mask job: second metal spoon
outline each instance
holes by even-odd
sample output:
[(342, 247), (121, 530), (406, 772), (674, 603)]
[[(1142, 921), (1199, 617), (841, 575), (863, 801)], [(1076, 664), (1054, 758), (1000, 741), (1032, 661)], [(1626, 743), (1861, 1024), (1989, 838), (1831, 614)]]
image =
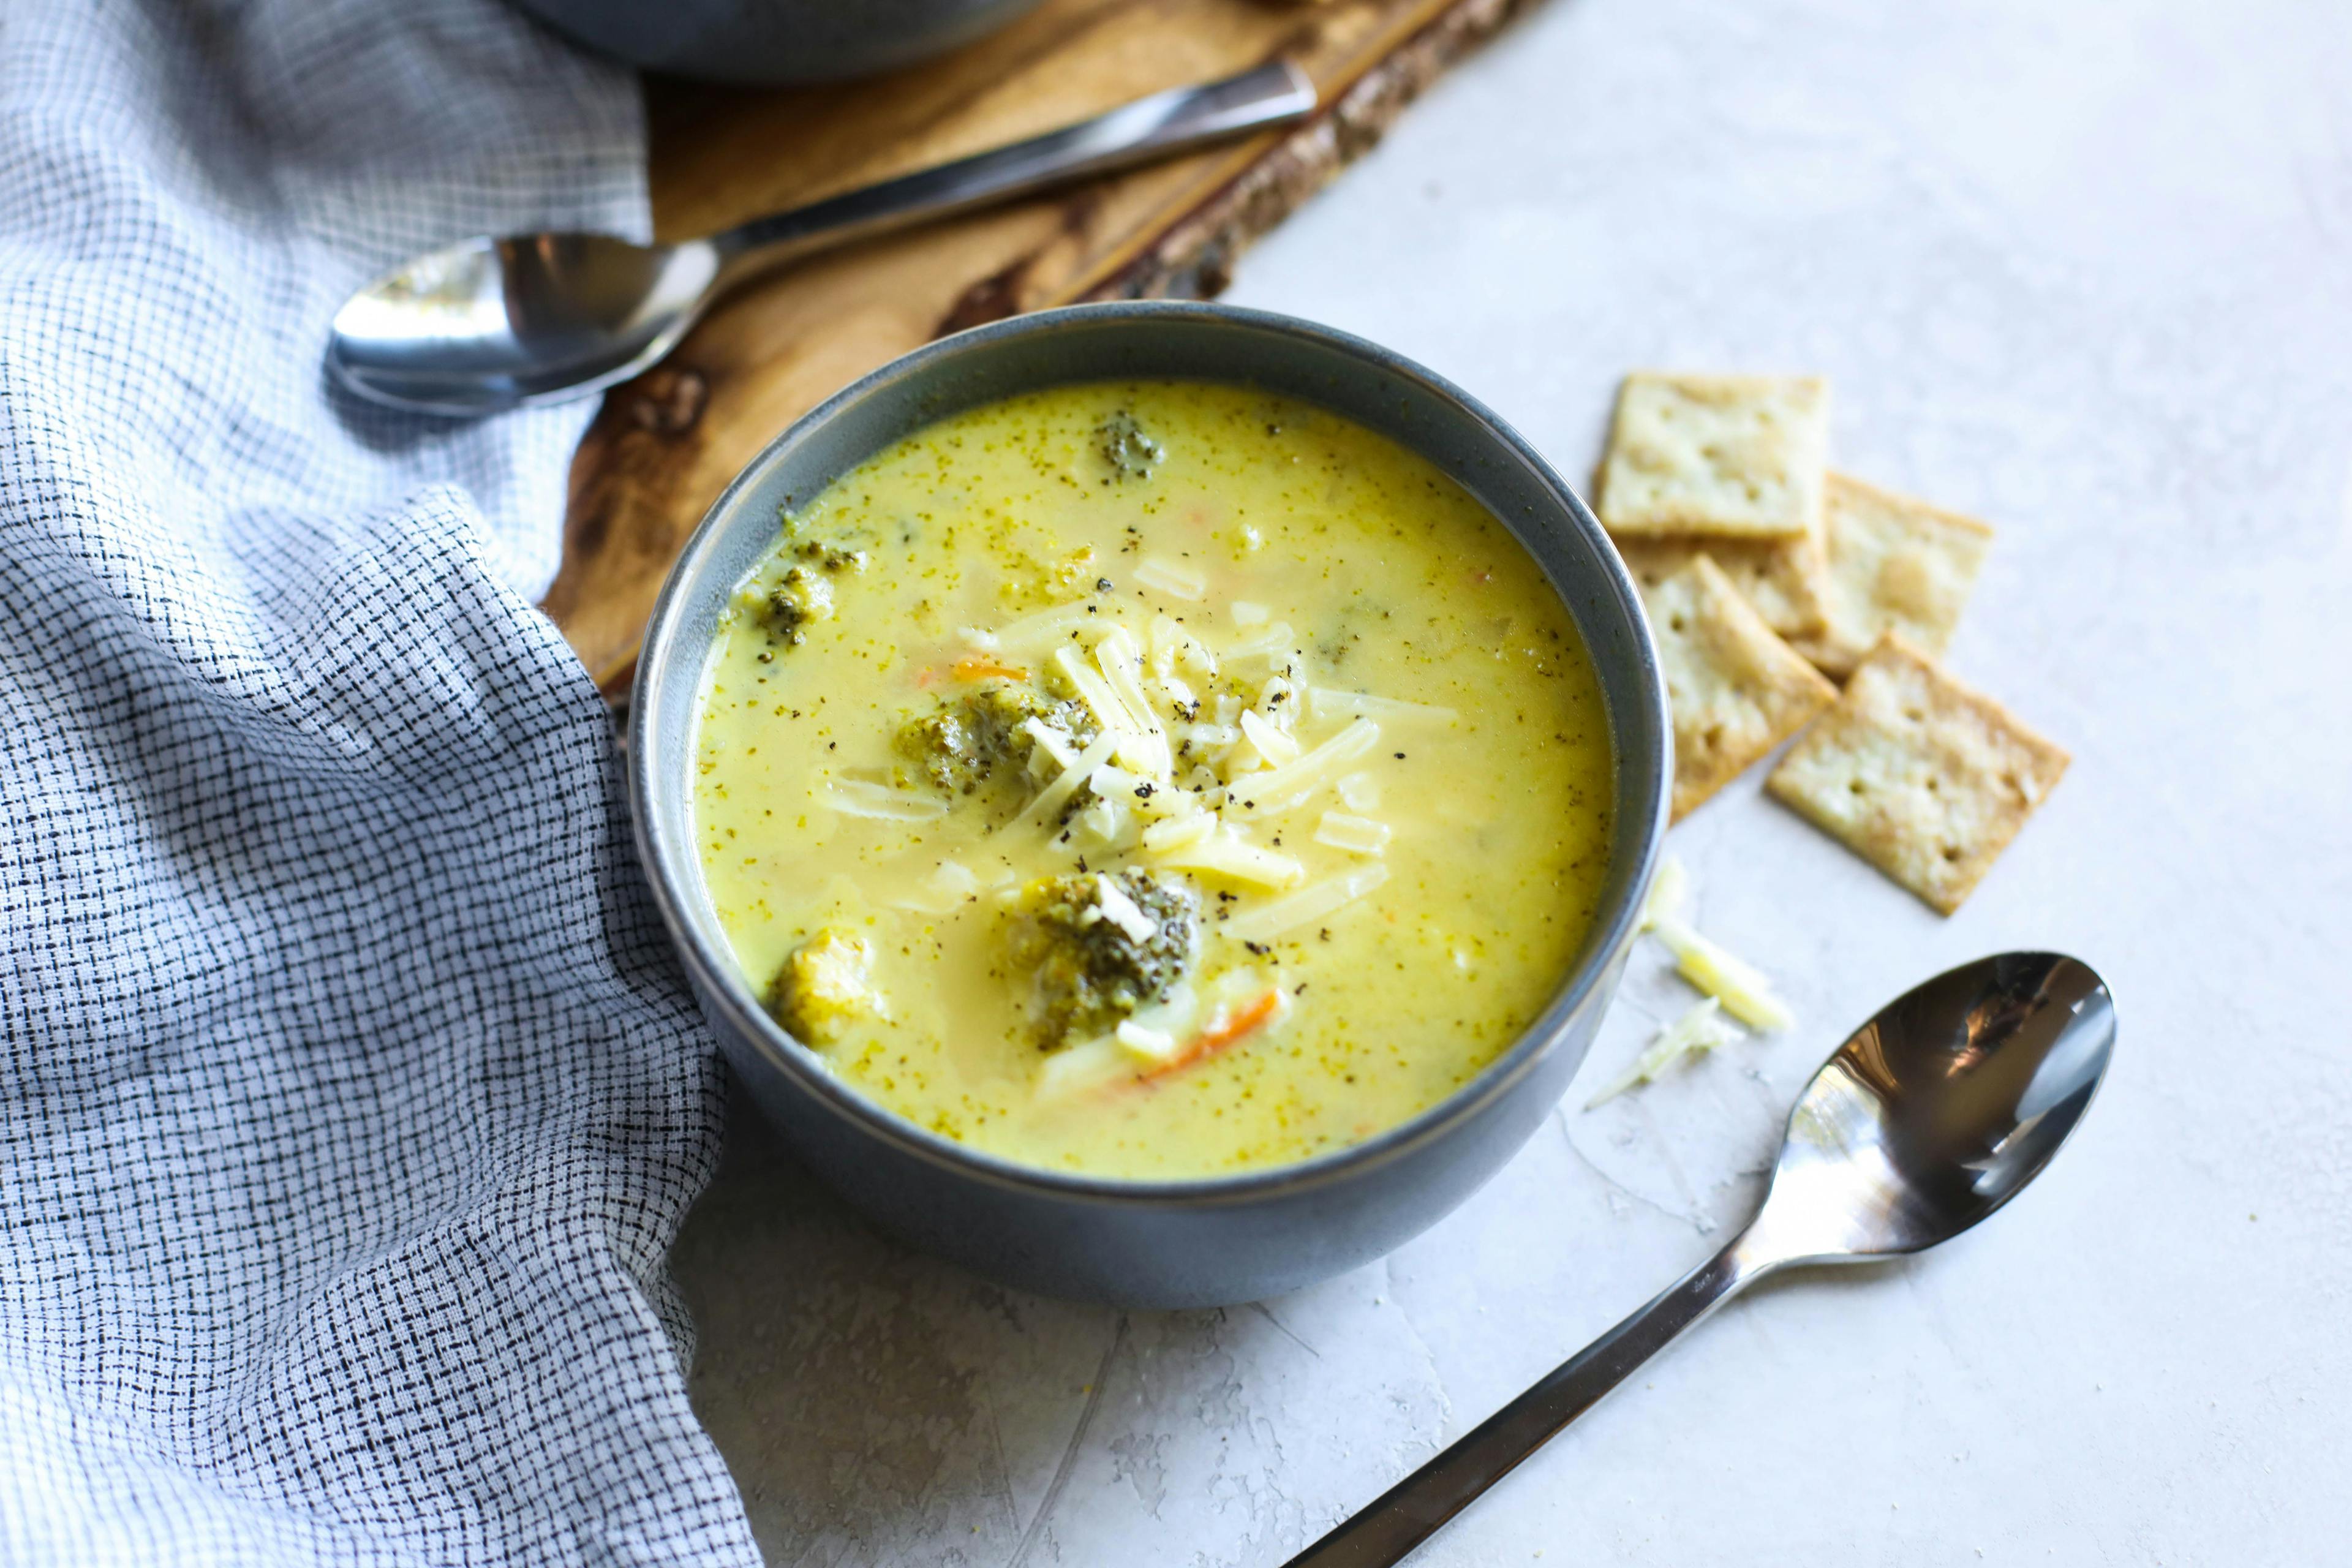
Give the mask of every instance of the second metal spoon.
[(2109, 992), (2090, 967), (2060, 953), (2010, 952), (1979, 960), (1928, 981), (1890, 1004), (1843, 1046), (1810, 1083), (1793, 1109), (1766, 1199), (1755, 1220), (1724, 1249), (1286, 1565), (1289, 1568), (1382, 1568), (1394, 1564), (1648, 1360), (1748, 1283), (1787, 1265), (1839, 1262), (1916, 1252), (1965, 1231), (1998, 1209), (2044, 1168), (2088, 1108), (2110, 1058), (2116, 1026)]
[(1157, 94), (1053, 132), (776, 214), (704, 239), (650, 247), (593, 232), (474, 237), (413, 259), (357, 292), (335, 316), (327, 358), (341, 384), (370, 401), (413, 411), (465, 416), (579, 397), (643, 372), (670, 352), (714, 297), (746, 278), (825, 247), (1143, 162), (1312, 113), (1318, 98), (1311, 81), (1296, 66), (1280, 60), (1218, 82)]

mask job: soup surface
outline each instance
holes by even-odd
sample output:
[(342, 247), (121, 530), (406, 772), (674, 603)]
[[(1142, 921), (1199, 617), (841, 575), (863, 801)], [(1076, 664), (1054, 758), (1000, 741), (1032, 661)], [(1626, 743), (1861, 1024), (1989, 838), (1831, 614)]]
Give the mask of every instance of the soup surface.
[(738, 588), (708, 670), (697, 743), (696, 830), (709, 896), (751, 989), (841, 1079), (923, 1128), (1015, 1161), (1111, 1176), (1175, 1179), (1300, 1160), (1361, 1139), (1436, 1103), (1496, 1058), (1556, 993), (1592, 923), (1607, 858), (1612, 753), (1601, 693), (1573, 626), (1527, 554), (1474, 499), (1423, 458), (1336, 415), (1255, 390), (1185, 382), (1059, 387), (952, 416), (908, 437), (785, 513), (776, 551)]

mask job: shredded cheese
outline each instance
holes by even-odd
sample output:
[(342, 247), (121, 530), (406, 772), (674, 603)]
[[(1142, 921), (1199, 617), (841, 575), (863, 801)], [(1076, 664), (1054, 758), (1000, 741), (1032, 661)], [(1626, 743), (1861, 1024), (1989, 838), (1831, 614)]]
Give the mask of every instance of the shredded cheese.
[(893, 907), (924, 914), (949, 915), (978, 894), (980, 881), (969, 868), (953, 860), (944, 860), (911, 891), (889, 901)]
[(1047, 1056), (1040, 1068), (1034, 1091), (1038, 1100), (1048, 1102), (1070, 1099), (1135, 1076), (1136, 1065), (1114, 1033), (1065, 1047)]
[(1697, 1056), (1738, 1039), (1742, 1032), (1722, 1015), (1722, 1004), (1712, 995), (1692, 1005), (1675, 1021), (1658, 1032), (1625, 1071), (1607, 1084), (1587, 1102), (1585, 1109), (1591, 1110), (1636, 1087), (1652, 1081), (1670, 1067), (1687, 1057)]
[(1130, 1019), (1139, 1027), (1180, 1040), (1192, 1026), (1199, 1009), (1197, 994), (1188, 983), (1180, 982), (1172, 986), (1162, 999), (1137, 1010)]
[(1144, 715), (1139, 718), (1105, 671), (1126, 667), (1118, 652), (1105, 653), (1098, 648), (1096, 667), (1090, 668), (1073, 648), (1065, 646), (1055, 652), (1050, 662), (1114, 742), (1111, 754), (1125, 765), (1153, 776), (1165, 776), (1171, 761), (1166, 733), (1142, 700), (1139, 686), (1135, 695)]
[(1048, 1056), (1040, 1068), (1034, 1091), (1039, 1101), (1048, 1103), (1134, 1080), (1142, 1072), (1164, 1066), (1178, 1057), (1199, 1012), (1199, 1001), (1191, 985), (1179, 983), (1161, 1001), (1136, 1011), (1107, 1035), (1071, 1046)]
[(1133, 816), (1117, 800), (1097, 798), (1077, 813), (1076, 826), (1097, 844), (1107, 848), (1125, 848), (1133, 836)]
[(1151, 780), (1108, 763), (1096, 767), (1088, 775), (1087, 786), (1096, 795), (1116, 800), (1139, 816), (1159, 819), (1192, 812), (1195, 805), (1185, 793), (1171, 784)]
[(1162, 556), (1145, 556), (1138, 564), (1133, 574), (1135, 581), (1181, 599), (1196, 602), (1204, 597), (1209, 584), (1206, 574), (1195, 566)]
[(1347, 765), (1370, 749), (1381, 733), (1379, 724), (1370, 720), (1359, 718), (1339, 732), (1293, 762), (1227, 788), (1228, 796), (1248, 809), (1265, 812), (1280, 812), (1300, 804), (1320, 787), (1335, 779)]
[(1223, 927), (1231, 934), (1244, 941), (1264, 941), (1307, 924), (1326, 919), (1340, 909), (1371, 892), (1389, 879), (1390, 872), (1384, 864), (1374, 863), (1298, 890), (1236, 916)]
[(1294, 633), (1287, 622), (1276, 622), (1251, 637), (1245, 637), (1226, 648), (1223, 658), (1229, 661), (1255, 657), (1270, 656), (1279, 658), (1287, 657), (1293, 647)]
[(1070, 738), (1066, 732), (1045, 723), (1039, 719), (1033, 717), (1024, 721), (1022, 728), (1034, 742), (1038, 749), (1062, 768), (1067, 769), (1077, 762), (1078, 751), (1070, 744)]
[(995, 630), (984, 645), (975, 639), (973, 646), (1034, 655), (1067, 639), (1071, 634), (1097, 618), (1084, 600), (1049, 608), (1015, 620)]
[(1297, 700), (1297, 690), (1290, 681), (1280, 675), (1267, 679), (1261, 690), (1255, 709), (1260, 716), (1286, 733), (1291, 731), (1295, 727), (1300, 706)]
[(1058, 647), (1049, 658), (1054, 668), (1061, 675), (1106, 733), (1123, 733), (1129, 722), (1125, 710), (1105, 679), (1070, 647)]
[(1455, 709), (1327, 688), (1312, 687), (1307, 689), (1309, 705), (1316, 717), (1359, 717), (1405, 721), (1416, 721), (1450, 726), (1459, 720)]
[(1215, 654), (1175, 620), (1164, 615), (1155, 616), (1148, 627), (1153, 671), (1164, 677), (1178, 668), (1187, 668), (1203, 679), (1213, 679), (1219, 670)]
[(1782, 1030), (1794, 1026), (1794, 1015), (1774, 993), (1768, 976), (1693, 929), (1684, 915), (1690, 900), (1690, 879), (1680, 860), (1668, 856), (1660, 862), (1643, 904), (1639, 929), (1653, 933), (1675, 956), (1677, 972), (1700, 991), (1717, 1000), (1741, 1021), (1759, 1030)]
[(1128, 765), (1154, 777), (1164, 778), (1170, 771), (1171, 759), (1169, 738), (1142, 687), (1142, 654), (1132, 635), (1122, 626), (1114, 628), (1095, 647), (1096, 661), (1104, 683), (1125, 715), (1125, 728), (1137, 738), (1132, 745), (1123, 743), (1116, 754)]
[(1659, 915), (1651, 921), (1651, 931), (1675, 955), (1678, 973), (1749, 1026), (1761, 1030), (1786, 1030), (1796, 1023), (1792, 1012), (1772, 992), (1768, 977), (1674, 916)]
[(1155, 852), (1160, 862), (1171, 867), (1218, 874), (1237, 881), (1276, 889), (1295, 887), (1305, 879), (1305, 868), (1297, 860), (1241, 839), (1229, 828)]
[(1164, 705), (1171, 718), (1185, 719), (1199, 710), (1199, 700), (1190, 686), (1178, 677), (1171, 674), (1154, 678), (1154, 682), (1165, 700)]
[(1131, 1018), (1120, 1022), (1114, 1031), (1115, 1040), (1150, 1065), (1162, 1062), (1174, 1055), (1178, 1043), (1174, 1036), (1141, 1024)]
[(1261, 758), (1269, 764), (1276, 766), (1297, 760), (1301, 753), (1299, 743), (1256, 711), (1245, 710), (1240, 716), (1239, 728)]
[(818, 796), (823, 805), (845, 815), (873, 819), (912, 822), (931, 820), (944, 816), (950, 808), (950, 802), (936, 795), (906, 791), (871, 781), (846, 779), (828, 781)]
[(1102, 918), (1116, 925), (1133, 941), (1139, 943), (1148, 941), (1157, 930), (1152, 921), (1108, 876), (1097, 874), (1097, 903), (1095, 907)]
[(1108, 728), (1081, 751), (1070, 765), (1035, 796), (1016, 820), (1021, 822), (1051, 821), (1086, 783), (1095, 768), (1108, 761), (1120, 737)]
[[(1380, 742), (1384, 722), (1456, 723), (1455, 710), (1336, 689), (1294, 685), (1295, 631), (1264, 605), (1234, 600), (1226, 606), (1241, 633), (1223, 658), (1270, 658), (1274, 669), (1263, 684), (1202, 696), (1176, 671), (1214, 679), (1220, 658), (1173, 616), (1155, 615), (1139, 635), (1099, 605), (1079, 600), (964, 636), (972, 646), (1040, 660), (1101, 730), (1087, 747), (1041, 720), (1024, 721), (1032, 772), (1047, 779), (1016, 821), (1056, 823), (1074, 800), (1087, 800), (1074, 824), (1093, 842), (1139, 849), (1153, 862), (1276, 895), (1245, 898), (1219, 928), (1243, 941), (1267, 940), (1327, 919), (1381, 887), (1391, 874), (1381, 860), (1394, 835), (1391, 825), (1368, 815), (1381, 799), (1378, 773), (1360, 763)], [(1189, 1030), (1138, 1013), (1108, 1036), (1057, 1051), (1040, 1077), (1041, 1089), (1098, 1081), (1185, 1049)], [(1333, 787), (1339, 796), (1312, 829), (1314, 843), (1364, 859), (1350, 869), (1307, 886), (1305, 863), (1264, 844), (1219, 812), (1261, 819), (1295, 810)], [(1181, 600), (1205, 596), (1210, 575), (1192, 563), (1152, 555), (1136, 565), (1136, 583)], [(940, 800), (870, 784), (849, 791), (849, 810), (929, 818), (947, 809)], [(1151, 921), (1115, 882), (1100, 878), (1093, 915), (1141, 942), (1152, 931)], [(932, 879), (911, 906), (947, 912), (950, 900), (973, 897), (979, 880), (965, 870), (961, 880)], [(1293, 727), (1308, 719), (1345, 721), (1318, 744), (1304, 745)], [(1185, 742), (1185, 778), (1174, 781), (1177, 737)]]
[(1213, 812), (1194, 809), (1182, 816), (1156, 822), (1144, 829), (1140, 842), (1147, 852), (1163, 854), (1198, 844), (1217, 831), (1221, 821)]
[(1356, 854), (1376, 856), (1382, 854), (1392, 832), (1388, 825), (1373, 819), (1327, 810), (1320, 819), (1315, 837), (1315, 842)]

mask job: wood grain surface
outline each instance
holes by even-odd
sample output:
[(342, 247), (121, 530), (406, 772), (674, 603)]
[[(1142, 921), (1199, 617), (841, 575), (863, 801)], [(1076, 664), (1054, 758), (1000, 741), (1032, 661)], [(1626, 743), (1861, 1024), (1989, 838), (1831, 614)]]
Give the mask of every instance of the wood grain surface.
[(939, 63), (887, 78), (827, 88), (754, 92), (655, 81), (647, 89), (656, 230), (664, 238), (695, 236), (800, 202), (1053, 128), (1152, 91), (1229, 74), (1280, 55), (1298, 62), (1316, 81), (1322, 108), (1312, 121), (1204, 153), (812, 258), (724, 300), (662, 366), (608, 394), (572, 465), (562, 567), (542, 605), (609, 696), (625, 696), (645, 623), (664, 574), (707, 508), (740, 468), (791, 421), (850, 380), (940, 334), (1019, 312), (1092, 298), (1214, 295), (1225, 286), (1233, 258), (1361, 152), (1444, 67), (1502, 25), (1521, 0), (1356, 0), (1307, 7), (1255, 0), (1051, 0), (1013, 27)]

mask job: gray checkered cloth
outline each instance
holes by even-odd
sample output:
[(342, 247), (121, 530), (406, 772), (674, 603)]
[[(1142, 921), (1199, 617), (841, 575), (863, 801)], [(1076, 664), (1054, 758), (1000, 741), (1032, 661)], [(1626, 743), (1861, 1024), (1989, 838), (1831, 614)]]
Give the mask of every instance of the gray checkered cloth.
[(733, 1487), (684, 1396), (685, 1320), (663, 1277), (667, 1244), (714, 1158), (719, 1080), (633, 864), (605, 716), (587, 678), (530, 602), (552, 571), (564, 470), (583, 416), (560, 410), (469, 425), (394, 416), (341, 399), (321, 374), (323, 334), (341, 298), (398, 257), (471, 232), (557, 225), (643, 230), (642, 132), (634, 86), (491, 0), (5, 0), (0, 26), (0, 1562), (152, 1564), (755, 1562)]

